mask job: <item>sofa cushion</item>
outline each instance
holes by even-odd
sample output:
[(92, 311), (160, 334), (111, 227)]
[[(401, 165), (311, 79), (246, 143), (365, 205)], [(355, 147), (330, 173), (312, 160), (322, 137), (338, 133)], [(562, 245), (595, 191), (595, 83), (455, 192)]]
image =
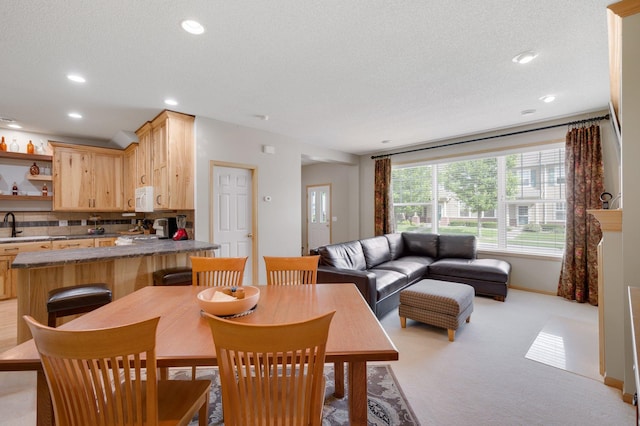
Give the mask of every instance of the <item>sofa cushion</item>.
[(476, 255), (476, 237), (473, 235), (439, 235), (438, 254), (438, 258), (448, 258), (471, 259), (475, 259)]
[(508, 282), (511, 265), (507, 262), (502, 260), (492, 259), (457, 259), (449, 258), (439, 260), (429, 265), (429, 276), (437, 279), (443, 276), (451, 278), (461, 278), (472, 279), (476, 281), (489, 281), (503, 283)]
[(423, 256), (434, 258), (438, 258), (438, 241), (439, 237), (437, 234), (413, 232), (404, 232), (402, 233), (405, 249), (405, 254), (409, 253), (414, 255)]
[(391, 256), (391, 260), (395, 260), (404, 255), (405, 249), (404, 241), (401, 233), (394, 233), (392, 234), (385, 234), (385, 238), (388, 240)]
[(407, 276), (401, 273), (396, 271), (375, 268), (368, 271), (376, 274), (376, 284), (377, 300), (378, 302), (393, 293), (405, 287), (408, 283)]
[(383, 236), (374, 237), (360, 240), (365, 259), (367, 269), (371, 269), (377, 265), (391, 260), (391, 254), (388, 240)]
[(421, 278), (427, 274), (428, 265), (434, 261), (430, 257), (412, 256), (406, 256), (401, 258), (380, 264), (376, 266), (376, 269), (385, 269), (399, 272), (407, 276), (409, 283), (414, 282)]
[(342, 269), (365, 270), (366, 264), (362, 247), (359, 241), (352, 241), (349, 242), (334, 244), (321, 247), (318, 250), (320, 257), (320, 264)]

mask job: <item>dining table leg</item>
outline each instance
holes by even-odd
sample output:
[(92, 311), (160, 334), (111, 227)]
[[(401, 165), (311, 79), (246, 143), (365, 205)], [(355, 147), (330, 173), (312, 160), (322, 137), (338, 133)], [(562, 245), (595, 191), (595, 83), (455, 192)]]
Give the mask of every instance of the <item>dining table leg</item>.
[(365, 426), (367, 425), (367, 415), (368, 411), (367, 406), (367, 385), (366, 362), (350, 362), (348, 368), (348, 392), (350, 425), (356, 426), (360, 425)]
[(37, 426), (50, 426), (54, 424), (53, 406), (46, 378), (43, 370), (37, 370), (36, 393), (36, 422)]

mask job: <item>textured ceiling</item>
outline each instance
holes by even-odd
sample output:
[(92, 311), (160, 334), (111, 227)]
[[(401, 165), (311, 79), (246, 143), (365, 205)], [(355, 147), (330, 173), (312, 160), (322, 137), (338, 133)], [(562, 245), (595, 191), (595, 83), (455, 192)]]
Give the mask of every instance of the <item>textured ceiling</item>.
[[(590, 0), (537, 1), (353, 0), (234, 0), (137, 0), (85, 1), (3, 0), (0, 39), (0, 115), (16, 119), (26, 131), (103, 140), (113, 139), (120, 130), (133, 131), (166, 107), (162, 101), (169, 96), (179, 101), (175, 110), (286, 135), (308, 143), (357, 154), (363, 154), (603, 109), (609, 101), (606, 7), (612, 1)], [(203, 36), (188, 35), (180, 27), (180, 21), (187, 18), (199, 20), (207, 29)], [(510, 58), (525, 50), (536, 50), (540, 55), (527, 66), (514, 64)], [(68, 72), (82, 73), (88, 82), (80, 86), (64, 78)], [(538, 99), (545, 94), (557, 95), (555, 103), (545, 104)], [(68, 119), (70, 110), (83, 113), (83, 120)], [(537, 113), (522, 117), (521, 110), (535, 109)], [(255, 115), (268, 115), (270, 120), (262, 120)]]

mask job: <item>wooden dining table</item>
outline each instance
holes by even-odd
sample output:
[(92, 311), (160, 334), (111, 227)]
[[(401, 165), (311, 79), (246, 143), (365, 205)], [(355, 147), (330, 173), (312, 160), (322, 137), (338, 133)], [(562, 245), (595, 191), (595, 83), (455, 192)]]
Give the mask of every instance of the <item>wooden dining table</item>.
[[(326, 363), (347, 362), (347, 375), (350, 425), (367, 425), (367, 362), (399, 360), (399, 353), (354, 284), (342, 283), (289, 286), (258, 286), (261, 292), (258, 304), (250, 313), (233, 319), (238, 322), (252, 324), (274, 324), (300, 321), (331, 311), (336, 311), (331, 324), (326, 349)], [(196, 296), (202, 288), (193, 286), (161, 287), (145, 287), (65, 324), (59, 328), (67, 330), (78, 330), (111, 327), (140, 321), (154, 317), (160, 317), (157, 331), (156, 346), (157, 363), (159, 368), (170, 367), (217, 366), (216, 355), (210, 330), (201, 312)], [(33, 340), (29, 340), (0, 355), (0, 371), (18, 371), (33, 370), (37, 372), (37, 425), (49, 425), (53, 423), (51, 402), (46, 381)]]

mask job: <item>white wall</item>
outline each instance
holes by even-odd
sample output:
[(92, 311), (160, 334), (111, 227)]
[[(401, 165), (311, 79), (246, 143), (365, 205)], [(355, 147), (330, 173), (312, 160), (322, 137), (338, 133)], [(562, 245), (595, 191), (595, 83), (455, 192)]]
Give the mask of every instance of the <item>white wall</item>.
[[(491, 150), (522, 146), (552, 141), (559, 142), (564, 141), (568, 126), (562, 126), (557, 128), (533, 132), (520, 135), (449, 147), (432, 149), (416, 153), (393, 155), (392, 163), (406, 163), (429, 159), (462, 155)], [(555, 295), (561, 266), (561, 258), (545, 257), (528, 257), (506, 253), (479, 253), (479, 257), (491, 257), (509, 261), (512, 265), (511, 286)], [(374, 236), (374, 161), (368, 156), (362, 156), (360, 163), (360, 238)], [(600, 122), (605, 174), (605, 188), (615, 195), (620, 191), (620, 177), (619, 156), (616, 137), (609, 121)], [(533, 128), (537, 128), (592, 117), (606, 115), (609, 109), (543, 123), (484, 134), (469, 135), (468, 137), (436, 142), (431, 145), (438, 145), (468, 140)], [(420, 148), (416, 146), (411, 149)]]
[[(300, 220), (301, 199), (300, 195), (301, 169), (301, 144), (297, 141), (278, 135), (211, 119), (197, 117), (195, 122), (196, 148), (196, 200), (195, 219), (196, 239), (209, 242), (209, 206), (209, 181), (210, 161), (214, 160), (257, 167), (258, 191), (258, 229), (253, 232), (258, 241), (259, 282), (267, 282), (262, 257), (266, 255), (281, 256), (297, 256), (301, 254)], [(275, 154), (266, 154), (262, 152), (263, 145), (274, 146)], [(263, 201), (266, 195), (271, 196), (272, 202)]]
[(302, 167), (302, 182), (301, 195), (303, 204), (301, 213), (302, 229), (302, 240), (305, 253), (310, 249), (307, 243), (307, 213), (306, 190), (309, 185), (331, 184), (331, 216), (336, 219), (331, 223), (331, 242), (340, 242), (354, 240), (359, 238), (359, 190), (360, 186), (358, 166), (332, 163), (319, 163)]
[(627, 286), (640, 287), (640, 275), (637, 263), (640, 238), (640, 194), (638, 187), (640, 180), (640, 168), (638, 164), (640, 157), (640, 81), (638, 77), (640, 70), (640, 13), (623, 18), (622, 31), (621, 84), (620, 113), (620, 121), (622, 129), (623, 160), (622, 189), (624, 204), (622, 235), (623, 247), (623, 266), (624, 288), (620, 289), (619, 305), (614, 307), (624, 313), (617, 323), (619, 329), (624, 331), (625, 348), (619, 348), (624, 354), (624, 394), (632, 395), (637, 390), (634, 382), (632, 342)]

